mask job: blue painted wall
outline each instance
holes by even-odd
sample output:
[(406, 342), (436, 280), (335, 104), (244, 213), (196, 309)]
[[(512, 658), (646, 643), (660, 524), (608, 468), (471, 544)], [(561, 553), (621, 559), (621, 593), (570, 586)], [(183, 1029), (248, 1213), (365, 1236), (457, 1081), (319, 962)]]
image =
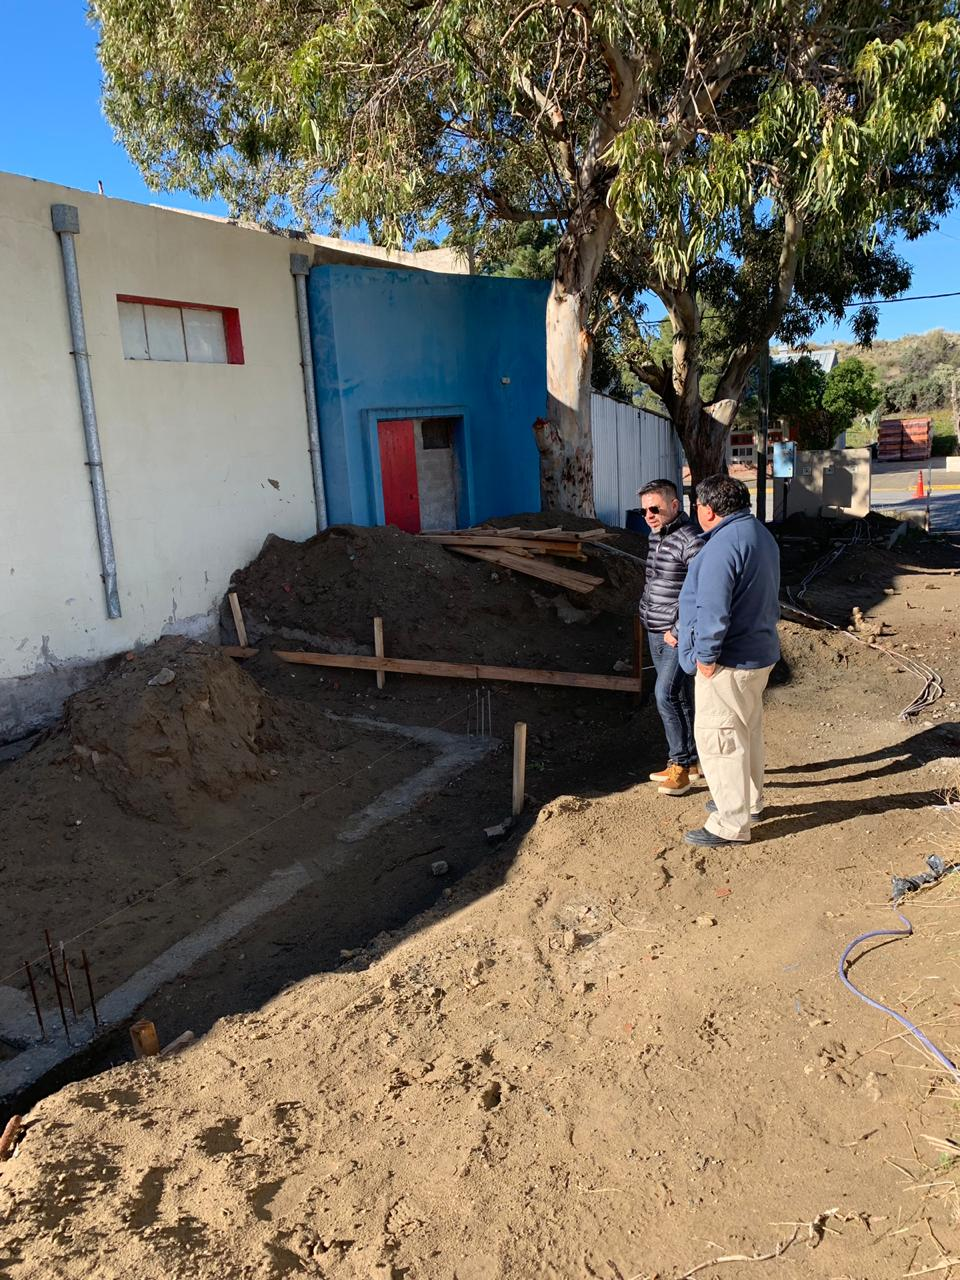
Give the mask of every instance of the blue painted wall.
[(545, 307), (549, 284), (542, 282), (343, 266), (313, 267), (309, 280), (310, 321), (329, 522), (379, 525), (384, 520), (376, 421), (386, 417), (459, 416), (464, 422), (456, 447), (463, 485), (460, 525), (472, 524), (492, 516), (539, 509), (539, 461), (531, 424), (544, 414), (546, 398)]

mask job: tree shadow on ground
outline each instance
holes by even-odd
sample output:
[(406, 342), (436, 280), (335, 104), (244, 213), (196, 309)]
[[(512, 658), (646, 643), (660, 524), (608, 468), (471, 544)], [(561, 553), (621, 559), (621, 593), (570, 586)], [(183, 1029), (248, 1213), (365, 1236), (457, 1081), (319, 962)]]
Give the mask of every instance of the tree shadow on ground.
[[(788, 781), (789, 776), (826, 772), (836, 769), (848, 770), (859, 765), (887, 762), (880, 768), (845, 774), (842, 778), (830, 780), (835, 784), (868, 781), (911, 771), (945, 755), (951, 747), (960, 749), (960, 722), (943, 721), (935, 728), (923, 730), (904, 740), (887, 745), (870, 752), (765, 770), (768, 780), (780, 787), (801, 788), (816, 788), (824, 785), (824, 780)], [(958, 774), (960, 774), (960, 756), (958, 756)]]
[(904, 809), (924, 809), (938, 802), (943, 794), (937, 788), (888, 795), (842, 800), (835, 799), (772, 805), (765, 805), (763, 821), (754, 828), (752, 843), (760, 843), (775, 840), (805, 831), (836, 825), (855, 818), (871, 815), (881, 816)]

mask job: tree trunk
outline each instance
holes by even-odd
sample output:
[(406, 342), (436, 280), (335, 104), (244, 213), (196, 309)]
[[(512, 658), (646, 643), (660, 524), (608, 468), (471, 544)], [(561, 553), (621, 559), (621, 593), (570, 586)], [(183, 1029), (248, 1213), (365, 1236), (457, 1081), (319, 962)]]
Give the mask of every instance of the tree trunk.
[(691, 474), (690, 484), (695, 485), (708, 476), (726, 472), (726, 444), (731, 424), (739, 406), (738, 402), (726, 400), (711, 405), (679, 403), (670, 410), (673, 424), (682, 445)]
[(614, 226), (614, 216), (604, 201), (587, 208), (570, 222), (559, 247), (555, 275), (546, 310), (547, 416), (533, 425), (540, 458), (541, 507), (594, 518), (593, 461), (590, 408), (593, 342), (588, 326), (594, 287)]

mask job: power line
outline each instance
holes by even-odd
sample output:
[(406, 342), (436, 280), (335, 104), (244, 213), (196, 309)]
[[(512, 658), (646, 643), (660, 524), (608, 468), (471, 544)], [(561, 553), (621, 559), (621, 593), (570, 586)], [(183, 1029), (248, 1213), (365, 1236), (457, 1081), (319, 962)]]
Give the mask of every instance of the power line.
[[(960, 290), (924, 295), (910, 295), (893, 298), (872, 299), (842, 304), (842, 309), (858, 309), (863, 307), (884, 305), (925, 300), (936, 300), (955, 297), (960, 297)], [(638, 325), (652, 329), (659, 329), (662, 324), (669, 323), (669, 317), (663, 317), (658, 321), (636, 320)], [(719, 318), (719, 314), (704, 312), (700, 319)], [(810, 313), (812, 308), (802, 308)]]
[(923, 300), (933, 300), (960, 296), (960, 290), (926, 295), (915, 295), (884, 299), (876, 299), (853, 303), (843, 304), (844, 309), (857, 308), (865, 306), (884, 305), (893, 303), (908, 302)]

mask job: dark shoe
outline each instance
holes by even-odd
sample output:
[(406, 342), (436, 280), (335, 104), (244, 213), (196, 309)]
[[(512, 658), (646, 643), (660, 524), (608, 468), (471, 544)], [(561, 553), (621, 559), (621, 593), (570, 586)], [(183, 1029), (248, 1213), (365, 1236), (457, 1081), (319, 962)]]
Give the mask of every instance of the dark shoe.
[(699, 847), (717, 847), (747, 843), (748, 841), (731, 840), (715, 834), (704, 827), (686, 832), (684, 836), (684, 841), (691, 845)]
[[(750, 816), (751, 822), (758, 822), (762, 820), (764, 809), (756, 811), (751, 811)], [(713, 814), (718, 811), (715, 803), (711, 798), (706, 802), (705, 807), (706, 812)]]

